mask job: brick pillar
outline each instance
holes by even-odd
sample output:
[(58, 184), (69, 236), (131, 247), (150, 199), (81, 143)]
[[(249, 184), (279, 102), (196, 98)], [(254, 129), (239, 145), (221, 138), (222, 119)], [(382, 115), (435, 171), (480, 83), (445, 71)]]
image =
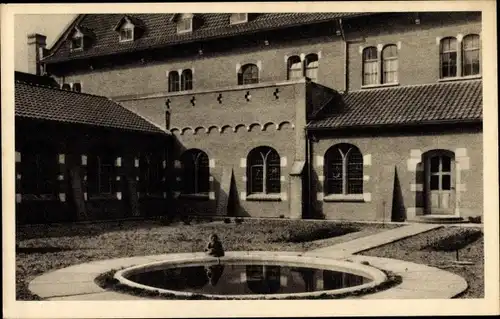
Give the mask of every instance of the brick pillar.
[(83, 180), (83, 176), (86, 176), (86, 156), (85, 159), (84, 166), (82, 160), (83, 156), (78, 154), (68, 154), (66, 157), (66, 167), (67, 167), (70, 190), (68, 190), (68, 194), (71, 193), (75, 210), (76, 220), (81, 221), (87, 219), (86, 206), (85, 207), (86, 193), (86, 187), (86, 181)]
[(139, 159), (131, 155), (127, 155), (124, 163), (125, 179), (126, 199), (128, 203), (131, 216), (140, 216), (140, 210), (139, 197), (138, 199), (139, 194), (137, 185), (139, 177)]
[(88, 175), (87, 177), (88, 170), (88, 165), (87, 167), (88, 161), (88, 157), (86, 154), (82, 154), (81, 157), (81, 168), (82, 184), (81, 182), (82, 188), (81, 186), (84, 201), (88, 201)]
[(113, 182), (114, 184), (114, 188), (113, 188), (115, 191), (116, 197), (118, 200), (122, 200), (123, 193), (122, 190), (122, 179), (124, 176), (124, 172), (122, 162), (122, 157), (117, 157), (115, 160), (115, 177)]
[(302, 180), (303, 176), (300, 174), (295, 175), (290, 175), (290, 219), (301, 219), (303, 214), (302, 209), (302, 200), (306, 200), (306, 198), (302, 198), (303, 191), (302, 188), (303, 183)]
[(162, 194), (164, 199), (168, 198), (167, 197), (167, 179), (168, 175), (167, 166), (167, 162), (164, 156), (162, 162), (163, 175), (162, 180), (161, 187), (163, 191)]
[(67, 187), (66, 178), (67, 180), (66, 171), (66, 155), (64, 154), (59, 154), (58, 157), (58, 168), (57, 183), (57, 187), (59, 199), (64, 204), (67, 200)]
[(15, 165), (16, 182), (15, 187), (16, 185), (15, 193), (16, 191), (16, 203), (20, 203), (22, 200), (22, 189), (21, 180), (22, 176), (21, 169), (21, 152), (16, 151), (15, 155), (16, 167)]

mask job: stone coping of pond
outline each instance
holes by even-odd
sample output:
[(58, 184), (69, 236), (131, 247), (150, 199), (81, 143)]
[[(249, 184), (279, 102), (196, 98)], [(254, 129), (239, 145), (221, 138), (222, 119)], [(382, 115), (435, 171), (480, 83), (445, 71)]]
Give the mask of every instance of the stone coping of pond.
[[(320, 296), (324, 294), (331, 295), (339, 295), (374, 288), (387, 281), (387, 276), (380, 270), (369, 266), (351, 262), (326, 258), (307, 257), (296, 255), (283, 255), (270, 252), (235, 252), (227, 252), (225, 256), (220, 258), (221, 263), (239, 264), (244, 263), (262, 263), (274, 265), (285, 265), (293, 267), (309, 267), (324, 270), (338, 271), (352, 274), (370, 279), (370, 282), (355, 286), (332, 290), (323, 290), (311, 292), (270, 294), (244, 294), (224, 295), (201, 293), (197, 294), (214, 299), (285, 299), (291, 297), (304, 299), (311, 297)], [(208, 256), (201, 256), (199, 257), (187, 256), (180, 259), (169, 259), (131, 267), (116, 272), (114, 276), (120, 283), (129, 287), (186, 297), (197, 295), (196, 293), (164, 289), (157, 288), (132, 281), (126, 278), (131, 275), (148, 271), (160, 270), (165, 268), (182, 267), (194, 265), (212, 264), (219, 259)]]
[[(146, 300), (150, 299), (103, 289), (96, 284), (95, 279), (101, 274), (114, 269), (120, 269), (160, 261), (204, 257), (205, 253), (180, 253), (130, 257), (95, 261), (72, 266), (49, 272), (37, 277), (29, 283), (30, 291), (45, 300), (57, 301), (62, 300)], [(368, 262), (371, 266), (394, 273), (402, 277), (402, 283), (386, 290), (363, 296), (349, 297), (364, 299), (449, 299), (455, 297), (467, 289), (467, 283), (461, 276), (433, 267), (394, 259), (356, 255), (332, 255), (312, 258), (330, 259), (350, 261), (356, 263)], [(246, 251), (238, 253), (248, 255), (269, 257), (276, 256), (284, 256), (302, 258), (303, 253), (295, 252), (278, 252)]]

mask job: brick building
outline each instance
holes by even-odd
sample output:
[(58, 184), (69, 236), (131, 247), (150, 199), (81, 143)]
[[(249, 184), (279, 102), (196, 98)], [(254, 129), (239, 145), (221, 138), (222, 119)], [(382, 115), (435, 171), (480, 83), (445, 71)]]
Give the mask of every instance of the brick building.
[[(164, 142), (134, 131), (139, 147), (147, 140), (152, 149), (166, 153), (160, 194), (165, 193), (165, 205), (175, 205), (180, 213), (264, 217), (344, 219), (349, 220), (421, 220), (429, 217), (460, 218), (482, 215), (482, 147), (481, 13), (476, 12), (427, 12), (423, 13), (326, 13), (94, 14), (78, 16), (49, 51), (43, 48), (38, 70), (51, 74), (61, 88), (60, 94), (75, 94), (63, 90), (75, 90), (109, 98), (108, 103), (124, 108), (163, 132)], [(128, 141), (121, 146), (124, 152), (137, 153), (136, 146)], [(43, 44), (39, 40), (32, 52), (39, 52)], [(102, 218), (110, 212), (96, 209)], [(136, 213), (159, 209), (161, 204)], [(118, 137), (109, 144), (124, 140)]]

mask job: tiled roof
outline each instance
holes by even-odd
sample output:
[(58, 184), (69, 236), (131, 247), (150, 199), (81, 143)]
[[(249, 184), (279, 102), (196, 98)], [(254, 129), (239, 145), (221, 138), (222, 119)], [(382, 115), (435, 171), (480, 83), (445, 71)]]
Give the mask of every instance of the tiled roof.
[(202, 24), (191, 33), (177, 34), (175, 21), (171, 21), (172, 14), (136, 14), (132, 17), (142, 22), (145, 33), (137, 40), (130, 42), (119, 42), (118, 34), (114, 29), (117, 24), (126, 14), (93, 14), (85, 15), (75, 21), (78, 26), (82, 26), (92, 31), (95, 36), (95, 40), (91, 47), (79, 52), (70, 52), (69, 46), (64, 44), (54, 47), (54, 52), (43, 60), (48, 63), (65, 61), (75, 59), (92, 57), (143, 50), (155, 47), (161, 47), (181, 43), (213, 38), (219, 38), (293, 26), (329, 21), (337, 19), (371, 14), (369, 13), (261, 13), (247, 23), (229, 25), (230, 13), (203, 13), (195, 14)]
[(49, 76), (43, 76), (17, 71), (15, 71), (15, 80), (36, 85), (40, 85), (50, 87), (59, 87), (58, 83), (55, 80), (55, 79)]
[(21, 118), (28, 118), (80, 124), (152, 133), (165, 133), (164, 131), (150, 123), (141, 117), (105, 97), (68, 91), (60, 89), (28, 84), (20, 81), (16, 81), (15, 86), (15, 116)]
[(350, 92), (343, 96), (343, 105), (335, 104), (328, 105), (321, 113), (321, 117), (313, 121), (307, 126), (312, 129), (332, 129), (371, 126), (396, 125), (404, 125), (461, 121), (482, 121), (482, 80), (476, 80), (464, 81), (450, 82), (390, 88), (366, 89)]

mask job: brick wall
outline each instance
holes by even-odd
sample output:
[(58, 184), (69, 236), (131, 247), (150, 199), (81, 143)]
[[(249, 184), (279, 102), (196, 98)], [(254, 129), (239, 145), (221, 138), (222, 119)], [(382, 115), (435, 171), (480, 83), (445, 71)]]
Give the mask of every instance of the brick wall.
[[(390, 44), (398, 45), (398, 53), (399, 69), (398, 76), (400, 85), (408, 85), (430, 83), (436, 83), (439, 79), (439, 66), (440, 52), (439, 39), (450, 36), (457, 37), (458, 35), (477, 34), (481, 33), (481, 23), (479, 15), (466, 16), (454, 12), (448, 15), (443, 14), (439, 20), (426, 14), (421, 15), (421, 24), (417, 25), (406, 17), (397, 17), (393, 20), (387, 21), (375, 22), (368, 26), (350, 32), (346, 37), (354, 41), (348, 44), (349, 68), (349, 90), (359, 90), (362, 85), (362, 49), (370, 46), (381, 47)], [(388, 29), (387, 23), (391, 24)]]
[[(396, 168), (401, 191), (402, 203), (397, 204), (404, 207), (407, 219), (414, 219), (416, 215), (423, 214), (422, 208), (423, 204), (421, 189), (423, 181), (417, 178), (416, 165), (422, 162), (422, 154), (429, 150), (438, 149), (448, 150), (455, 153), (455, 162), (460, 164), (455, 177), (456, 183), (456, 203), (461, 217), (483, 215), (482, 186), (483, 177), (482, 150), (482, 133), (473, 131), (465, 132), (430, 134), (401, 134), (401, 136), (368, 136), (321, 138), (318, 142), (313, 144), (313, 155), (314, 175), (318, 176), (313, 195), (317, 200), (315, 204), (319, 212), (329, 219), (364, 220), (390, 220), (393, 195), (393, 188)], [(344, 201), (330, 202), (323, 201), (323, 182), (319, 180), (323, 174), (322, 160), (327, 149), (338, 143), (349, 143), (358, 147), (364, 156), (364, 184), (365, 202), (348, 202)]]
[(81, 81), (83, 92), (111, 97), (162, 92), (167, 92), (168, 88), (167, 73), (172, 70), (181, 70), (189, 68), (193, 70), (193, 89), (211, 89), (237, 85), (237, 66), (252, 63), (258, 64), (260, 68), (259, 77), (264, 81), (285, 81), (287, 77), (287, 56), (315, 53), (319, 55), (318, 83), (331, 87), (341, 87), (343, 83), (343, 52), (341, 38), (334, 35), (330, 37), (323, 37), (307, 40), (299, 40), (289, 43), (275, 43), (271, 41), (270, 45), (252, 48), (240, 49), (225, 53), (186, 56), (181, 58), (172, 59), (167, 62), (146, 64), (143, 65), (139, 63), (135, 66), (117, 67), (110, 70), (97, 70), (73, 74), (69, 73), (63, 78), (59, 78), (59, 82), (70, 82)]
[[(182, 146), (180, 151), (196, 148), (206, 152), (211, 162), (210, 173), (213, 178), (210, 191), (215, 193), (213, 198), (204, 201), (194, 200), (183, 200), (182, 202), (196, 208), (201, 213), (215, 213), (216, 203), (220, 190), (220, 183), (224, 168), (233, 168), (236, 189), (239, 199), (239, 208), (235, 215), (258, 217), (278, 217), (283, 214), (287, 218), (289, 214), (289, 175), (295, 154), (294, 128), (289, 124), (285, 124), (278, 131), (275, 126), (268, 126), (264, 131), (259, 127), (255, 127), (249, 131), (246, 127), (236, 131), (228, 130), (221, 133), (212, 130), (209, 134), (193, 134), (189, 132), (182, 135), (175, 135)], [(246, 159), (249, 152), (258, 146), (266, 146), (274, 148), (280, 156), (282, 161), (281, 174), (282, 178), (281, 187), (281, 201), (246, 200)], [(176, 176), (180, 178), (185, 178), (178, 169)], [(180, 183), (177, 184), (177, 191), (179, 191)], [(179, 159), (179, 153), (174, 158)]]

